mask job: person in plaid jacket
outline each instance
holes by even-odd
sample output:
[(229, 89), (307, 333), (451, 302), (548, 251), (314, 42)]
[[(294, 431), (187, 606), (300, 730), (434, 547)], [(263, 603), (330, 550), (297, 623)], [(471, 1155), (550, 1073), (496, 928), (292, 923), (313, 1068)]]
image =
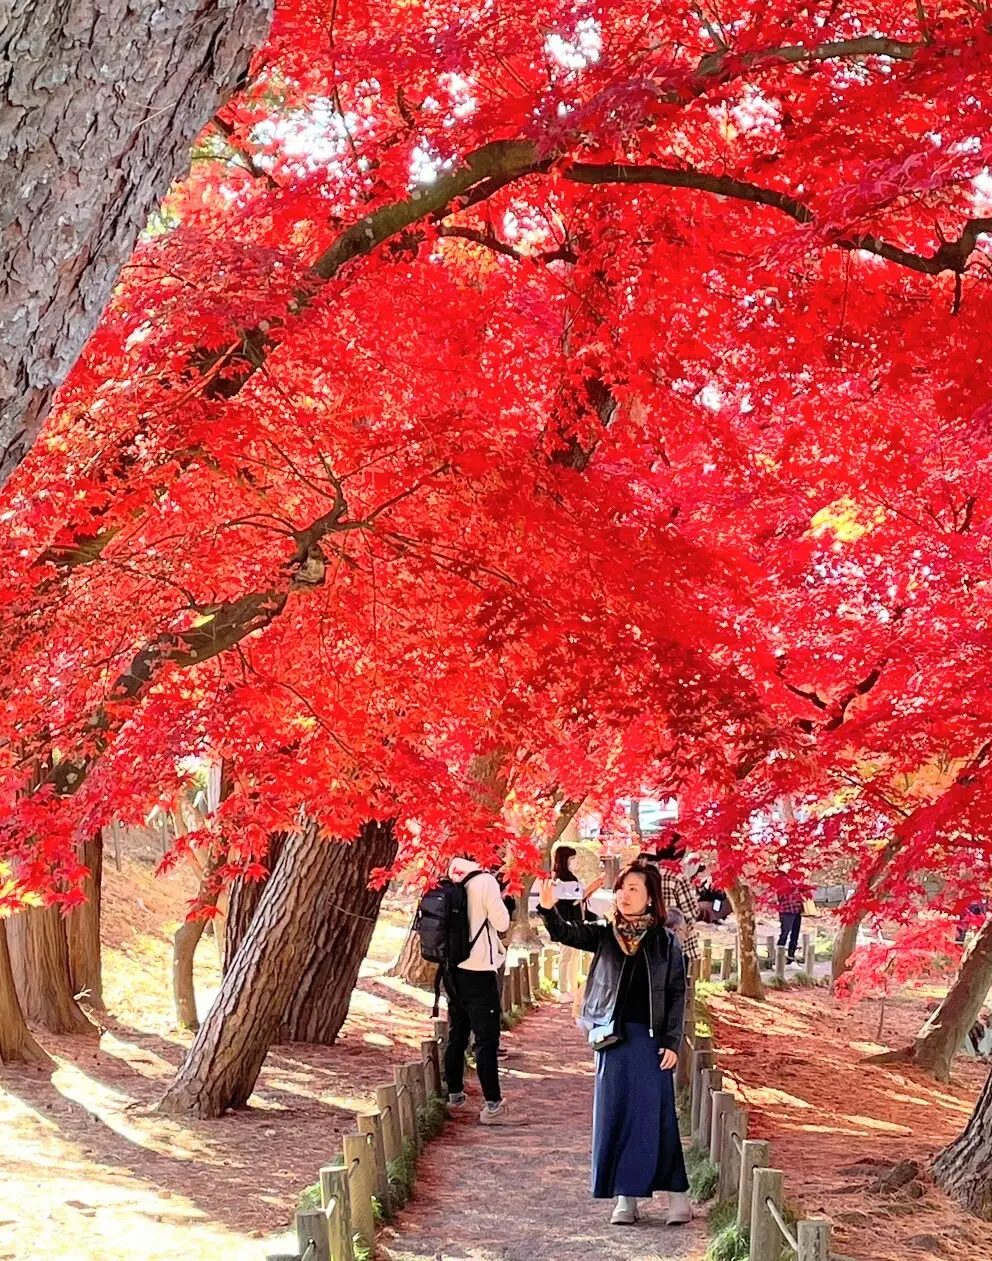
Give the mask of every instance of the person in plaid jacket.
[(700, 903), (694, 886), (684, 872), (679, 859), (681, 837), (674, 832), (653, 854), (644, 853), (640, 857), (658, 867), (661, 883), (661, 893), (666, 908), (674, 907), (681, 911), (685, 919), (684, 936), (681, 937), (683, 952), (687, 965), (701, 960), (702, 955), (698, 931), (696, 926), (700, 913)]
[(778, 893), (778, 906), (780, 925), (778, 946), (787, 946), (787, 959), (789, 963), (795, 963), (802, 918), (804, 900), (802, 888), (792, 882), (792, 878), (787, 875), (788, 868), (783, 866), (783, 874)]

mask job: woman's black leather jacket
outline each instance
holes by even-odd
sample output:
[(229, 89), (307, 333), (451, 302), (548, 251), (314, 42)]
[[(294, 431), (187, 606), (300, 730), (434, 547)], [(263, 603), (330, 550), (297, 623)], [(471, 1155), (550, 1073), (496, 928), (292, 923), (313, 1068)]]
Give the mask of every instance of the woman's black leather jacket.
[[(571, 923), (564, 920), (556, 909), (538, 908), (552, 941), (595, 953), (586, 984), (582, 1012), (583, 1018), (594, 1026), (605, 1025), (612, 1020), (617, 1000), (624, 961), (628, 958), (617, 942), (611, 925), (604, 921)], [(639, 948), (645, 952), (649, 973), (652, 1029), (663, 1047), (678, 1052), (682, 1043), (685, 994), (685, 968), (682, 950), (677, 938), (663, 926), (655, 926), (648, 931)]]

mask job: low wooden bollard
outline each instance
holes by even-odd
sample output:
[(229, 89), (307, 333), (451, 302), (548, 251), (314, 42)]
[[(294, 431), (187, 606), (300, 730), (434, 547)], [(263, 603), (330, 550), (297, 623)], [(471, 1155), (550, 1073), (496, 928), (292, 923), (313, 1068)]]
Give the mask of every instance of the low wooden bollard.
[(382, 1121), (382, 1129), (384, 1153), (387, 1164), (399, 1156), (402, 1148), (403, 1136), (402, 1123), (397, 1092), (397, 1085), (384, 1085), (376, 1088), (376, 1096), (377, 1104)]
[(723, 951), (721, 965), (721, 981), (725, 983), (728, 981), (734, 970), (734, 961), (735, 953), (733, 947), (726, 947)]
[(435, 1095), (440, 1096), (441, 1092), (441, 1075), (439, 1049), (436, 1039), (428, 1039), (421, 1042), (421, 1051), (425, 1074), (425, 1088), (427, 1096)]
[[(297, 1241), (300, 1258), (309, 1255), (310, 1261), (331, 1261), (329, 1230), (329, 1219), (323, 1210), (297, 1211), (296, 1218)], [(347, 1261), (352, 1261), (352, 1254), (348, 1253)], [(335, 1254), (334, 1261), (338, 1261)]]
[(542, 952), (542, 959), (543, 979), (550, 987), (554, 984), (556, 972), (557, 951), (550, 947), (545, 947)]
[(510, 1001), (511, 1009), (515, 1009), (521, 1006), (522, 1001), (521, 978), (519, 968), (515, 965), (507, 970), (507, 980), (510, 993)]
[(696, 1046), (692, 1056), (691, 1096), (690, 1105), (690, 1133), (694, 1135), (698, 1133), (700, 1108), (702, 1093), (702, 1070), (715, 1067), (715, 1054), (712, 1048), (712, 1038), (704, 1037), (696, 1039)]
[(753, 1171), (749, 1261), (777, 1261), (782, 1251), (783, 1239), (778, 1225), (767, 1206), (769, 1199), (781, 1213), (784, 1194), (783, 1188), (784, 1178), (781, 1170), (759, 1168)]
[(751, 1216), (753, 1175), (756, 1169), (766, 1168), (770, 1159), (768, 1142), (763, 1140), (744, 1140), (742, 1144), (738, 1191), (737, 1226), (745, 1233), (749, 1232)]
[(319, 1173), (322, 1211), (327, 1223), (330, 1256), (333, 1261), (354, 1261), (350, 1189), (350, 1181), (347, 1168), (343, 1165), (322, 1167)]
[(708, 1142), (709, 1155), (712, 1164), (719, 1167), (723, 1152), (723, 1142), (724, 1122), (728, 1114), (735, 1105), (733, 1093), (722, 1089), (714, 1091), (712, 1095), (710, 1114), (710, 1126)]
[(359, 1134), (344, 1135), (342, 1142), (345, 1167), (348, 1171), (352, 1228), (369, 1248), (374, 1248), (375, 1238), (375, 1226), (372, 1199), (374, 1191), (374, 1174), (371, 1150), (367, 1136)]
[(678, 1057), (675, 1073), (676, 1090), (682, 1090), (690, 1084), (692, 1071), (692, 1061), (695, 1027), (694, 1017), (687, 1004), (684, 1012), (683, 1021), (682, 1039), (678, 1051)]
[(381, 1113), (377, 1112), (370, 1114), (359, 1114), (357, 1120), (359, 1133), (365, 1135), (369, 1141), (375, 1177), (375, 1193), (384, 1212), (389, 1213), (391, 1206), (391, 1199), (385, 1153), (384, 1136), (384, 1125)]
[(439, 1056), (442, 1061), (447, 1047), (449, 1035), (449, 1023), (447, 1019), (443, 1018), (435, 1018), (433, 1022), (434, 1038), (438, 1044), (439, 1052)]
[(829, 1261), (831, 1227), (830, 1222), (824, 1219), (807, 1219), (797, 1222), (797, 1240), (798, 1244), (797, 1261)]
[(521, 1006), (530, 1006), (534, 1000), (532, 997), (531, 982), (529, 967), (526, 961), (518, 960), (515, 966), (519, 974), (520, 980)]
[(766, 938), (766, 951), (767, 965), (769, 969), (773, 969), (775, 965), (776, 938), (770, 934)]
[(395, 1069), (396, 1090), (399, 1114), (403, 1140), (410, 1141), (416, 1151), (420, 1149), (415, 1088), (413, 1083), (411, 1065), (401, 1065)]
[(409, 1062), (410, 1076), (412, 1081), (414, 1102), (417, 1113), (425, 1107), (427, 1100), (427, 1089), (425, 1065), (422, 1060)]
[(530, 951), (527, 956), (532, 1002), (537, 1003), (539, 999), (541, 991), (540, 960), (540, 952), (534, 951)]
[(807, 933), (804, 937), (804, 971), (809, 978), (815, 978), (815, 966), (816, 962), (815, 955), (815, 933)]
[(696, 1136), (701, 1146), (708, 1149), (710, 1139), (712, 1107), (712, 1093), (722, 1089), (722, 1071), (716, 1068), (703, 1069), (700, 1076), (701, 1082), (701, 1087), (698, 1130)]
[(721, 1156), (719, 1163), (719, 1178), (717, 1198), (720, 1203), (736, 1198), (739, 1190), (742, 1153), (747, 1134), (747, 1113), (745, 1109), (736, 1105), (730, 1109), (725, 1118), (723, 1128)]
[(786, 970), (787, 952), (785, 946), (776, 946), (775, 955), (775, 973), (777, 978), (781, 981), (785, 981), (786, 977)]
[(500, 990), (500, 1004), (502, 1014), (507, 1015), (512, 1011), (512, 985), (509, 968), (505, 964)]
[(713, 944), (711, 939), (705, 939), (703, 943), (702, 956), (700, 963), (700, 977), (702, 981), (709, 982), (712, 978), (712, 964)]

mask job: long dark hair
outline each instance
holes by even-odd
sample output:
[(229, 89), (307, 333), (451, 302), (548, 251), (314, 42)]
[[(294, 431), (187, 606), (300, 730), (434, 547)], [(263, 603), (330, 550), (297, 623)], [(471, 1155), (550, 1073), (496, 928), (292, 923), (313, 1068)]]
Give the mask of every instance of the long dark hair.
[(574, 881), (576, 878), (570, 868), (570, 862), (576, 855), (576, 850), (572, 847), (566, 845), (557, 847), (554, 856), (554, 876), (557, 881), (564, 882)]
[(662, 894), (660, 873), (656, 867), (637, 859), (621, 869), (614, 883), (613, 890), (614, 894), (621, 888), (625, 879), (631, 875), (642, 876), (646, 886), (648, 897), (648, 906), (657, 923), (664, 923), (667, 913)]

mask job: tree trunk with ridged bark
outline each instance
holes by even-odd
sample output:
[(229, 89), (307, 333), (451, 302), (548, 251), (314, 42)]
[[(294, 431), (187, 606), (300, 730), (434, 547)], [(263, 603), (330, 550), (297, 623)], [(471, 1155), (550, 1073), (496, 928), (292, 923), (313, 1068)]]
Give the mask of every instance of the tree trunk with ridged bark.
[[(304, 991), (311, 1003), (319, 999), (339, 1014), (345, 1011), (372, 925), (346, 913), (363, 893), (368, 871), (385, 854), (395, 853), (391, 832), (387, 847), (378, 835), (368, 855), (361, 839), (352, 844), (324, 841), (312, 823), (287, 837), (268, 880), (264, 884), (256, 911), (223, 980), (222, 986), (184, 1061), (159, 1106), (162, 1112), (208, 1118), (247, 1104), (269, 1048), (289, 1014), (301, 1011), (299, 1000)], [(315, 943), (319, 946), (322, 962), (314, 965)], [(323, 1031), (329, 1028), (329, 1016), (321, 1015)]]
[(66, 922), (59, 907), (55, 905), (18, 912), (7, 921), (7, 936), (13, 973), (22, 1010), (27, 1020), (41, 1025), (50, 1032), (57, 1034), (77, 1034), (96, 1033), (95, 1028), (75, 1000), (71, 978)]
[(188, 168), (190, 145), (226, 97), (245, 79), (253, 50), (266, 37), (272, 0), (90, 0), (86, 2), (14, 0), (3, 7), (0, 25), (0, 338), (5, 349), (0, 366), (0, 487), (31, 447), (47, 414), (54, 391), (62, 383), (97, 322), (137, 238), (174, 179)]
[(419, 934), (415, 931), (411, 922), (402, 948), (396, 962), (390, 970), (389, 975), (401, 979), (408, 984), (425, 989), (433, 989), (435, 983), (436, 965), (424, 960), (421, 952)]
[(728, 893), (735, 915), (737, 931), (738, 955), (738, 992), (741, 996), (761, 1000), (765, 997), (760, 971), (755, 914), (754, 898), (751, 888), (743, 880), (737, 879), (730, 886)]
[(6, 930), (7, 921), (0, 917), (0, 1063), (9, 1064), (19, 1063), (50, 1064), (49, 1058), (33, 1037), (25, 1021), (16, 990), (9, 951)]
[[(253, 919), (264, 891), (268, 875), (260, 879), (247, 879), (240, 877), (234, 881), (231, 887), (225, 926), (224, 959), (224, 973), (228, 970), (236, 955)], [(268, 852), (259, 860), (268, 874), (277, 864), (287, 838), (285, 831), (270, 835)]]
[(71, 910), (66, 921), (72, 991), (91, 1007), (104, 1009), (102, 989), (101, 919), (103, 852), (103, 831), (97, 831), (92, 838), (81, 847), (80, 860), (90, 871), (82, 886), (87, 902)]
[(986, 1081), (971, 1117), (963, 1133), (937, 1155), (932, 1166), (935, 1181), (970, 1212), (985, 1220), (992, 1220), (992, 1073)]
[(985, 921), (970, 950), (963, 960), (954, 982), (938, 1008), (928, 1019), (917, 1036), (912, 1052), (912, 1061), (930, 1073), (939, 1081), (948, 1081), (953, 1057), (962, 1049), (967, 1035), (977, 1019), (992, 984), (992, 916)]

